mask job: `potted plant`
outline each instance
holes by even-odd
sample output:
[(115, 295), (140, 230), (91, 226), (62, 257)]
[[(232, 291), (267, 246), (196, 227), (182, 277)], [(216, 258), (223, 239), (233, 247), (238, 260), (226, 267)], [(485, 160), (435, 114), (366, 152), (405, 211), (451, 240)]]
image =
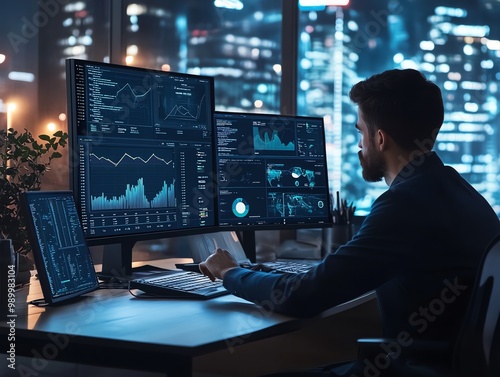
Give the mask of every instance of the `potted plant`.
[[(55, 132), (52, 136), (46, 135), (39, 135), (37, 140), (26, 128), (22, 133), (10, 128), (6, 130), (0, 130), (0, 238), (11, 239), (14, 250), (18, 255), (19, 270), (17, 280), (22, 283), (27, 277), (28, 281), (30, 277), (29, 270), (34, 267), (29, 256), (31, 250), (26, 231), (26, 226), (19, 207), (20, 194), (25, 191), (36, 191), (41, 189), (41, 180), (45, 173), (50, 170), (51, 161), (62, 157), (58, 149), (66, 146), (68, 137), (67, 133), (60, 131)], [(28, 274), (21, 272), (28, 269)]]

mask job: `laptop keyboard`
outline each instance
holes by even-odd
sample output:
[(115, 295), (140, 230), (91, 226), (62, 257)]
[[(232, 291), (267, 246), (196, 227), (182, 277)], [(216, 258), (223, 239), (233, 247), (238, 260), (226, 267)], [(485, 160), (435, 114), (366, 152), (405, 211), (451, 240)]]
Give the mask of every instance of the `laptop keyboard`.
[(264, 266), (278, 272), (295, 273), (304, 273), (310, 270), (314, 265), (309, 264), (292, 261), (277, 261), (275, 262), (264, 262)]
[(229, 293), (223, 286), (220, 280), (213, 282), (207, 277), (199, 273), (188, 271), (169, 271), (169, 272), (151, 277), (131, 280), (129, 283), (129, 289), (138, 289), (148, 294), (165, 297), (176, 298), (191, 298), (206, 299), (223, 295)]
[[(279, 273), (304, 273), (308, 271), (318, 263), (308, 262), (310, 263), (288, 260), (284, 261), (264, 262), (260, 263), (240, 262), (240, 267), (249, 269), (257, 271), (263, 271)], [(199, 263), (182, 263), (180, 264), (176, 264), (176, 267), (186, 271), (194, 271), (199, 272)]]

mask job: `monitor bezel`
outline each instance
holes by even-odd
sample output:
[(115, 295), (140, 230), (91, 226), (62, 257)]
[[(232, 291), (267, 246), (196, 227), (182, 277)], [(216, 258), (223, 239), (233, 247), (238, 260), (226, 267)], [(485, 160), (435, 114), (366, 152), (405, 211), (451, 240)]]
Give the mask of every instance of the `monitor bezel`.
[[(327, 197), (328, 220), (324, 222), (314, 222), (292, 223), (282, 224), (284, 223), (262, 224), (219, 224), (218, 228), (222, 231), (240, 231), (246, 233), (250, 233), (254, 231), (276, 230), (280, 230), (284, 231), (288, 230), (307, 229), (319, 228), (319, 229), (332, 227), (333, 223), (331, 195), (328, 178), (326, 181), (327, 191), (329, 194)], [(324, 118), (316, 116), (299, 115), (291, 114), (285, 114), (258, 112), (250, 112), (222, 111), (218, 110), (214, 112), (214, 130), (213, 134), (214, 144), (214, 164), (216, 179), (218, 175), (217, 135), (217, 127), (215, 119), (218, 114), (241, 116), (253, 116), (279, 118), (279, 117), (299, 119), (308, 119), (321, 120), (323, 124), (323, 132), (324, 130)], [(328, 171), (326, 149), (326, 138), (324, 139), (325, 157), (325, 174), (328, 175)], [(217, 190), (216, 206), (219, 207), (218, 194)], [(216, 187), (218, 187), (218, 182), (216, 182)]]
[[(34, 233), (35, 227), (32, 214), (29, 205), (30, 202), (29, 197), (43, 196), (46, 197), (70, 197), (73, 201), (75, 208), (77, 208), (72, 191), (66, 190), (51, 190), (47, 191), (29, 191), (20, 193), (20, 203), (23, 215), (25, 219), (27, 228), (28, 238), (30, 244), (39, 282), (41, 287), (45, 305), (49, 305), (68, 301), (99, 289), (99, 282), (97, 274), (94, 267), (93, 274), (94, 283), (91, 287), (87, 287), (78, 291), (62, 295), (54, 295), (51, 289), (49, 281), (50, 278), (46, 270), (41, 249), (37, 238)], [(91, 253), (87, 243), (86, 246), (88, 261), (94, 266)], [(85, 241), (84, 233), (80, 223), (80, 230)]]

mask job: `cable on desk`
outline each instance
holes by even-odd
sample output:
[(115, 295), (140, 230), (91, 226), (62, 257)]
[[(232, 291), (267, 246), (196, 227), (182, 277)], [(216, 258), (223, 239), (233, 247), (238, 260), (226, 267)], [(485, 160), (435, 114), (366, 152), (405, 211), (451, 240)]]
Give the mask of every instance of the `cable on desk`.
[(29, 301), (29, 304), (31, 304), (38, 307), (45, 307), (49, 305), (44, 299), (37, 299)]
[(103, 281), (99, 282), (99, 289), (127, 289), (128, 287), (128, 282), (129, 281), (116, 278), (112, 278), (111, 280), (107, 281)]

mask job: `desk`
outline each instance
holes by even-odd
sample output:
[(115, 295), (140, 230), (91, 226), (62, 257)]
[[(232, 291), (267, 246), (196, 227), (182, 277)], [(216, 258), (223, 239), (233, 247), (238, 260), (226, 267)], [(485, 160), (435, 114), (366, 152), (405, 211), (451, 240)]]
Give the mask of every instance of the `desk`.
[[(15, 330), (15, 344), (16, 356), (26, 356), (43, 359), (130, 369), (145, 370), (166, 373), (170, 376), (191, 376), (193, 372), (193, 360), (197, 357), (219, 351), (298, 330), (311, 320), (301, 320), (270, 312), (237, 297), (229, 295), (207, 300), (151, 299), (136, 299), (123, 289), (99, 290), (91, 293), (73, 303), (41, 308), (26, 304), (30, 300), (42, 297), (36, 281), (18, 292), (16, 306), (17, 314)], [(372, 299), (374, 295), (368, 295), (331, 309), (322, 316), (331, 316)], [(7, 335), (9, 330), (5, 321), (0, 326), (0, 343), (2, 351), (8, 349)], [(179, 259), (169, 261), (175, 264)]]

